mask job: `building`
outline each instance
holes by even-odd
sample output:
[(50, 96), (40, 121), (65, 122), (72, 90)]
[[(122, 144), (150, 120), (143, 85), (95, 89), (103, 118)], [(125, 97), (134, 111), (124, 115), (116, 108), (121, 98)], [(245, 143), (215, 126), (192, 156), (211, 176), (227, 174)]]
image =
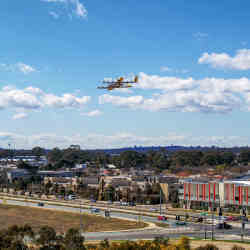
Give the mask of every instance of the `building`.
[(185, 208), (190, 208), (193, 206), (221, 207), (234, 206), (250, 206), (250, 181), (238, 180), (214, 181), (208, 182), (210, 181), (197, 181), (193, 182), (192, 180), (187, 180), (189, 181), (184, 182), (179, 189), (179, 199)]
[(31, 177), (31, 175), (27, 170), (23, 169), (14, 169), (7, 172), (7, 177), (10, 183), (11, 183), (16, 180), (25, 179), (27, 179)]
[(41, 178), (50, 177), (71, 177), (72, 179), (73, 175), (73, 172), (71, 171), (38, 171), (37, 173)]

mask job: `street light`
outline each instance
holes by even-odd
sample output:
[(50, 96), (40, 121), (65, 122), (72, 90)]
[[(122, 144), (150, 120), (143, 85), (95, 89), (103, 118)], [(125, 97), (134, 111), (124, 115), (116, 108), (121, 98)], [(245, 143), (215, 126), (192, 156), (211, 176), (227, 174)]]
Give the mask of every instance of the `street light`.
[(160, 187), (160, 214), (161, 216), (162, 208), (162, 191)]
[(80, 230), (82, 234), (83, 232), (83, 225), (82, 212), (82, 200), (80, 200)]
[(213, 241), (214, 239), (214, 201), (212, 204), (212, 234), (211, 237)]

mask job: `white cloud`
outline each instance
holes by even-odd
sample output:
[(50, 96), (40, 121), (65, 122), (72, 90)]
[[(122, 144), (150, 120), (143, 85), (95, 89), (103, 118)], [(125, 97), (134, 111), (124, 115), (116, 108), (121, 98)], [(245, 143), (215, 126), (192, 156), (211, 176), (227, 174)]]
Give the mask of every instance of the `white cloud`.
[[(84, 5), (84, 4), (79, 1), (81, 0), (40, 0), (43, 2), (58, 4), (62, 5), (60, 11), (62, 12), (66, 10), (67, 11), (67, 15), (71, 17), (74, 16), (81, 18), (86, 18), (88, 14), (87, 10)], [(60, 15), (58, 13), (59, 9), (57, 12), (53, 11), (50, 11), (49, 14), (53, 16), (53, 17), (57, 19)]]
[(161, 69), (162, 72), (167, 72), (172, 71), (172, 69), (166, 66), (162, 66)]
[(0, 68), (1, 68), (6, 71), (16, 72), (20, 72), (24, 74), (27, 74), (38, 71), (32, 66), (21, 62), (19, 62), (15, 64), (8, 64), (2, 63), (0, 64)]
[(60, 15), (53, 11), (49, 11), (49, 13), (54, 19), (58, 19), (60, 16)]
[(80, 107), (89, 102), (91, 98), (88, 96), (84, 96), (80, 98), (75, 96), (71, 94), (64, 94), (61, 96), (57, 96), (53, 94), (44, 94), (41, 98), (42, 101), (44, 105), (51, 107), (61, 108), (65, 108), (69, 107), (74, 108)]
[(37, 71), (31, 66), (23, 63), (19, 63), (18, 62), (17, 67), (19, 70), (21, 72), (25, 74), (27, 74)]
[(78, 97), (70, 93), (66, 93), (60, 96), (51, 93), (47, 93), (38, 88), (33, 87), (31, 86), (24, 89), (18, 89), (14, 87), (6, 86), (0, 89), (0, 109), (16, 108), (20, 109), (29, 110), (36, 110), (44, 108), (80, 108), (90, 101), (91, 97), (87, 96)]
[(13, 118), (15, 120), (26, 118), (28, 115), (27, 113), (20, 113), (13, 115), (12, 119)]
[(117, 106), (123, 106), (132, 108), (136, 108), (137, 106), (142, 104), (143, 102), (143, 97), (141, 96), (134, 96), (128, 97), (114, 96), (107, 94), (105, 94), (99, 97), (99, 102), (100, 104), (111, 103)]
[(214, 145), (219, 146), (244, 146), (250, 143), (250, 137), (232, 136), (200, 136), (189, 134), (183, 134), (169, 133), (164, 136), (141, 136), (127, 132), (121, 132), (110, 135), (96, 134), (90, 134), (86, 135), (76, 134), (65, 136), (52, 133), (46, 134), (35, 134), (27, 136), (8, 132), (0, 131), (0, 145), (7, 147), (8, 143), (15, 144), (15, 148), (23, 148), (27, 149), (35, 146), (39, 146), (47, 148), (51, 148), (55, 147), (66, 148), (73, 144), (78, 144), (84, 149), (109, 148), (119, 148), (137, 145), (138, 146), (157, 146), (162, 145), (164, 146), (173, 144), (176, 145), (191, 146), (189, 145), (198, 146), (210, 146)]
[(99, 116), (103, 114), (102, 113), (100, 110), (94, 110), (86, 113), (82, 113), (81, 115), (91, 117)]
[(206, 78), (198, 80), (191, 78), (161, 77), (156, 75), (148, 75), (144, 73), (140, 73), (139, 78), (139, 83), (134, 87), (143, 90), (159, 91), (156, 93), (152, 93), (152, 97), (138, 96), (131, 96), (127, 97), (108, 94), (99, 96), (99, 103), (104, 104), (109, 103), (116, 106), (127, 107), (133, 109), (140, 109), (152, 111), (157, 111), (161, 110), (170, 111), (195, 112), (203, 112), (207, 113), (211, 112), (222, 113), (227, 113), (236, 110), (250, 110), (250, 79), (246, 78), (233, 79), (213, 78)]
[(210, 53), (203, 53), (203, 55), (198, 59), (199, 64), (208, 64), (215, 68), (233, 69), (238, 70), (249, 70), (250, 68), (250, 49), (242, 49), (237, 51), (236, 55), (233, 57), (225, 53), (219, 53), (221, 54), (214, 53), (208, 54)]
[(197, 32), (193, 34), (193, 37), (197, 39), (197, 40), (201, 40), (207, 38), (208, 36), (208, 34), (203, 32)]
[(165, 66), (164, 66), (160, 68), (160, 71), (163, 72), (171, 72), (184, 74), (190, 71), (186, 69), (175, 69)]

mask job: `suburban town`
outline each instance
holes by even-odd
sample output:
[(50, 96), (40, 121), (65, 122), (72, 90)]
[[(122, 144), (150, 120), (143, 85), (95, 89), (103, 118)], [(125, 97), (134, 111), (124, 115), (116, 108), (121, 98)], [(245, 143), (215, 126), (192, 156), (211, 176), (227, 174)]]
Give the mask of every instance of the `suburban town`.
[(233, 1), (157, 0), (153, 1), (113, 0), (1, 0), (0, 5), (1, 24), (0, 88), (0, 250), (250, 250), (250, 58), (250, 0)]
[[(79, 206), (80, 212), (87, 209), (88, 213), (99, 215), (103, 212), (106, 218), (112, 217), (117, 211), (134, 214), (135, 222), (144, 221), (143, 216), (150, 215), (157, 226), (167, 225), (171, 228), (170, 222), (180, 226), (178, 230), (184, 235), (188, 234), (185, 228), (192, 228), (194, 234), (199, 234), (203, 237), (208, 238), (220, 237), (220, 233), (230, 232), (241, 240), (247, 240), (248, 230), (248, 214), (250, 210), (250, 188), (250, 148), (225, 149), (221, 148), (200, 148), (196, 149), (166, 148), (136, 148), (125, 149), (119, 153), (105, 152), (105, 150), (81, 150), (80, 145), (71, 145), (67, 148), (62, 150), (57, 148), (46, 150), (40, 147), (35, 147), (31, 150), (23, 150), (1, 149), (0, 153), (1, 171), (0, 194), (4, 203), (16, 201), (26, 205), (30, 203), (38, 207), (45, 208), (52, 202), (59, 205), (62, 201), (64, 206)], [(207, 228), (205, 234), (202, 232), (205, 224)], [(202, 165), (203, 172), (198, 169)], [(213, 231), (209, 230), (212, 225)]]

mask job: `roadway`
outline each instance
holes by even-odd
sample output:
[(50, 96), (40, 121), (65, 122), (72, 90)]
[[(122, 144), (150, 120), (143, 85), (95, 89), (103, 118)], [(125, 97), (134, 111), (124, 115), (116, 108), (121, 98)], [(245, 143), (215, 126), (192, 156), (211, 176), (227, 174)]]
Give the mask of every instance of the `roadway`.
[[(206, 237), (211, 239), (212, 235), (212, 225), (208, 224), (193, 223), (189, 222), (186, 226), (177, 226), (174, 219), (169, 219), (166, 221), (160, 221), (161, 223), (165, 223), (169, 225), (169, 228), (156, 227), (150, 227), (139, 230), (134, 230), (115, 232), (94, 232), (84, 233), (85, 239), (88, 240), (102, 240), (106, 238), (113, 240), (127, 240), (148, 239), (152, 239), (158, 236), (167, 236), (173, 238), (177, 238), (181, 235), (185, 235), (189, 237), (193, 237), (204, 238), (206, 230)], [(17, 200), (9, 199), (6, 196), (5, 199), (0, 201), (11, 205), (18, 205), (23, 206), (38, 207), (37, 202), (44, 202), (44, 208), (56, 210), (73, 212), (78, 213), (82, 212), (85, 213), (91, 213), (91, 206), (85, 207), (87, 205), (79, 207), (70, 206), (67, 204), (61, 203), (57, 205), (54, 203), (49, 203), (42, 200), (30, 201), (26, 200)], [(111, 217), (121, 219), (134, 220), (138, 221), (139, 216), (141, 217), (141, 221), (150, 223), (154, 223), (159, 222), (156, 217), (142, 215), (142, 213), (132, 214), (130, 210), (127, 211), (123, 209), (123, 211), (119, 211), (111, 210)], [(214, 228), (214, 238), (219, 239), (226, 239), (230, 240), (235, 239), (239, 240), (241, 233), (241, 229), (237, 227), (234, 227), (230, 230), (218, 230)], [(108, 208), (105, 206), (97, 206), (102, 209), (98, 215), (105, 216), (104, 211)], [(245, 238), (250, 236), (250, 229), (246, 228), (244, 234)]]

